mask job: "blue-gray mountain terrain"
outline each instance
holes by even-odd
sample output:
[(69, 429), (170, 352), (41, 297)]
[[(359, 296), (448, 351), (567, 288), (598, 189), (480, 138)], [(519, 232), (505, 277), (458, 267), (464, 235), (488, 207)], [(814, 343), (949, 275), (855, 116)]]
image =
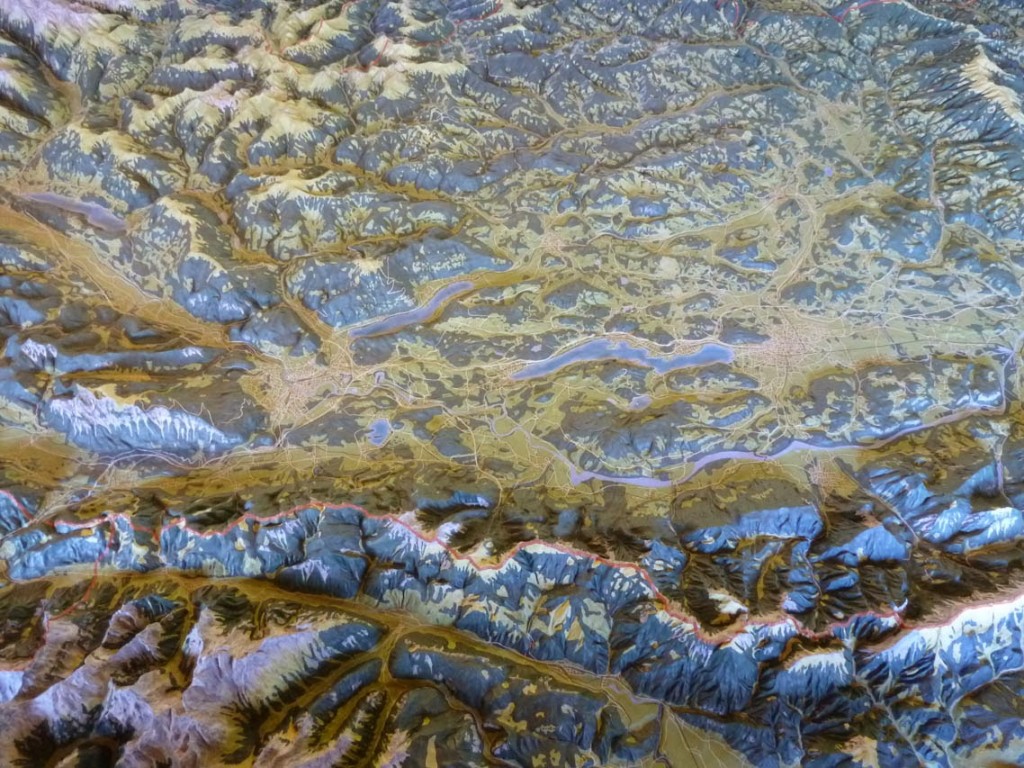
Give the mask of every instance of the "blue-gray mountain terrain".
[(70, 768), (610, 766), (879, 768), (1024, 765), (1024, 310), (1024, 0), (0, 0), (0, 766)]

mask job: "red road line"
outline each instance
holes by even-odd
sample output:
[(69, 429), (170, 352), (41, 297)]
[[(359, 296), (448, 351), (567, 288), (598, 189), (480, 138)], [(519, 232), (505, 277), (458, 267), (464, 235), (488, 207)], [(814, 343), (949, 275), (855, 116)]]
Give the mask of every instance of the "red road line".
[(70, 613), (76, 608), (85, 603), (95, 586), (98, 580), (101, 561), (106, 557), (110, 550), (114, 537), (116, 534), (116, 529), (112, 527), (103, 550), (93, 563), (93, 571), (92, 576), (81, 597), (53, 617), (49, 617), (44, 614), (44, 628), (52, 621), (59, 620)]
[(461, 26), (465, 23), (476, 22), (485, 20), (499, 13), (503, 8), (503, 4), (504, 0), (499, 0), (495, 6), (489, 11), (478, 17), (463, 19), (453, 22), (453, 29), (445, 38), (440, 41), (428, 41), (412, 43), (417, 47), (424, 47), (428, 45), (447, 45), (452, 39), (458, 35)]
[[(950, 626), (956, 617), (978, 607), (970, 606), (943, 621), (912, 626), (904, 622), (900, 611), (895, 609), (889, 613), (865, 612), (841, 622), (830, 624), (828, 629), (820, 632), (812, 632), (790, 616), (773, 625), (767, 621), (756, 622), (745, 618), (742, 627), (714, 636), (704, 633), (696, 620), (672, 607), (666, 597), (658, 590), (646, 569), (634, 563), (618, 561), (561, 544), (534, 540), (519, 543), (492, 565), (481, 564), (472, 557), (458, 553), (434, 535), (425, 535), (393, 514), (371, 514), (363, 507), (349, 503), (330, 505), (315, 500), (271, 516), (261, 517), (248, 513), (233, 521), (221, 531), (195, 532), (181, 520), (163, 526), (161, 532), (173, 527), (183, 528), (199, 536), (209, 536), (228, 531), (247, 521), (273, 522), (286, 518), (295, 518), (300, 510), (313, 509), (322, 514), (329, 509), (355, 510), (366, 518), (386, 521), (402, 527), (417, 539), (440, 545), (455, 562), (466, 562), (478, 571), (499, 570), (520, 552), (535, 545), (589, 561), (592, 567), (596, 563), (620, 570), (636, 572), (644, 580), (651, 592), (651, 597), (665, 613), (683, 625), (684, 630), (692, 633), (701, 641), (716, 647), (724, 646), (733, 638), (745, 633), (748, 627), (762, 625), (778, 626), (784, 622), (793, 626), (799, 636), (812, 640), (835, 639), (837, 629), (848, 626), (857, 619), (870, 617), (893, 621), (897, 630)], [(112, 526), (105, 548), (93, 564), (93, 575), (81, 598), (53, 617), (44, 617), (44, 632), (51, 621), (59, 620), (87, 600), (98, 580), (100, 563), (108, 555), (118, 530)], [(124, 513), (90, 521), (60, 523), (71, 528), (80, 529), (87, 527), (89, 523), (108, 522), (120, 518), (128, 521), (133, 530), (149, 530), (133, 525)], [(531, 637), (525, 637), (530, 648), (537, 642)]]
[[(160, 528), (161, 539), (164, 532), (173, 528), (186, 531), (197, 538), (208, 538), (226, 534), (247, 522), (272, 523), (285, 519), (296, 519), (298, 511), (315, 508), (321, 515), (328, 509), (343, 509), (354, 510), (366, 518), (385, 521), (402, 528), (419, 540), (440, 546), (455, 564), (464, 563), (479, 572), (501, 570), (521, 552), (533, 547), (539, 547), (590, 562), (590, 567), (599, 564), (620, 571), (632, 571), (643, 580), (650, 593), (650, 597), (665, 613), (685, 625), (703, 641), (715, 644), (722, 644), (743, 633), (749, 625), (767, 624), (746, 619), (741, 628), (716, 635), (707, 634), (702, 629), (698, 620), (674, 608), (668, 598), (658, 589), (648, 571), (639, 564), (615, 560), (559, 543), (535, 539), (519, 542), (492, 564), (481, 563), (470, 555), (460, 553), (438, 538), (436, 534), (427, 534), (414, 528), (410, 524), (391, 513), (375, 514), (358, 505), (347, 503), (333, 505), (312, 501), (270, 516), (261, 516), (251, 513), (245, 513), (220, 529), (201, 531), (194, 529), (181, 519), (166, 524)], [(834, 636), (833, 629), (847, 626), (860, 617), (872, 617), (884, 620), (895, 620), (898, 625), (903, 625), (901, 613), (895, 609), (890, 613), (867, 612), (830, 625), (828, 630), (815, 633), (805, 627), (795, 618), (786, 615), (780, 623), (791, 624), (801, 636), (815, 640)], [(124, 520), (133, 531), (154, 534), (153, 530), (136, 524), (124, 512), (84, 521), (57, 521), (54, 525), (62, 525), (72, 530), (92, 528), (119, 519)], [(53, 618), (60, 618), (85, 601), (96, 583), (101, 562), (109, 553), (117, 529), (111, 526), (111, 535), (103, 551), (93, 564), (93, 575), (83, 597)]]
[(735, 30), (739, 30), (742, 12), (739, 0), (716, 0), (715, 5), (716, 10), (722, 10), (726, 4), (726, 1), (730, 3), (734, 12), (735, 16), (731, 23)]
[(899, 0), (863, 0), (863, 2), (857, 3), (848, 7), (838, 15), (834, 15), (833, 17), (838, 23), (842, 24), (848, 14), (854, 10), (861, 10), (870, 6), (882, 4), (889, 4), (897, 2)]
[(30, 521), (34, 520), (34, 516), (11, 491), (0, 489), (0, 496), (4, 496), (8, 498), (25, 518), (26, 520)]
[[(771, 624), (770, 620), (741, 619), (741, 627), (720, 633), (710, 634), (703, 631), (698, 620), (674, 607), (669, 599), (659, 590), (649, 572), (637, 563), (616, 560), (560, 543), (535, 539), (519, 542), (493, 563), (482, 563), (470, 555), (462, 554), (438, 538), (437, 534), (428, 534), (417, 529), (393, 513), (374, 514), (362, 507), (351, 503), (329, 504), (317, 501), (310, 501), (267, 517), (246, 512), (222, 528), (204, 531), (197, 530), (181, 519), (164, 524), (160, 529), (160, 540), (166, 531), (175, 527), (201, 539), (224, 535), (246, 523), (270, 524), (286, 519), (297, 519), (297, 512), (312, 508), (322, 515), (329, 509), (352, 510), (369, 519), (384, 521), (401, 528), (420, 541), (440, 546), (456, 566), (463, 563), (478, 572), (499, 571), (521, 552), (537, 547), (587, 561), (591, 570), (597, 564), (619, 571), (633, 573), (641, 579), (649, 591), (649, 598), (664, 612), (708, 644), (721, 645), (746, 632), (748, 627)], [(898, 627), (907, 628), (900, 610), (895, 608), (889, 612), (870, 611), (853, 616), (843, 621), (829, 624), (826, 630), (812, 632), (793, 616), (785, 616), (773, 625), (790, 624), (799, 636), (815, 641), (834, 637), (836, 629), (848, 626), (858, 619), (871, 617), (884, 621), (893, 621)], [(127, 513), (117, 513), (82, 521), (54, 521), (53, 526), (61, 525), (70, 530), (83, 530), (123, 520), (133, 532), (155, 536), (155, 530), (136, 524)], [(87, 600), (98, 579), (101, 563), (108, 555), (118, 532), (117, 526), (111, 525), (110, 534), (103, 550), (93, 563), (93, 573), (88, 586), (80, 599), (49, 620), (59, 619)]]
[[(534, 539), (517, 543), (492, 564), (481, 563), (470, 555), (460, 553), (438, 538), (436, 533), (428, 534), (418, 530), (392, 513), (375, 514), (358, 505), (348, 503), (334, 504), (312, 501), (268, 517), (246, 513), (223, 529), (212, 531), (197, 531), (186, 524), (184, 520), (178, 520), (163, 526), (161, 532), (173, 527), (188, 531), (195, 536), (206, 538), (228, 532), (248, 520), (273, 522), (286, 517), (295, 517), (298, 511), (313, 508), (322, 514), (329, 509), (345, 509), (357, 511), (366, 518), (389, 522), (404, 529), (419, 540), (440, 546), (454, 563), (467, 564), (478, 572), (499, 571), (521, 552), (532, 547), (542, 547), (547, 550), (589, 561), (591, 565), (600, 564), (619, 571), (632, 571), (642, 579), (650, 592), (650, 598), (667, 614), (684, 625), (704, 642), (721, 645), (744, 633), (748, 626), (771, 624), (768, 620), (743, 619), (741, 627), (718, 634), (709, 634), (703, 631), (698, 620), (673, 607), (670, 600), (658, 589), (649, 572), (637, 563), (613, 560), (594, 553), (576, 549), (561, 543)], [(904, 626), (901, 610), (894, 609), (889, 612), (865, 612), (828, 625), (828, 629), (817, 632), (810, 631), (796, 617), (786, 616), (775, 624), (790, 624), (800, 636), (814, 641), (834, 637), (834, 629), (848, 626), (858, 619), (871, 617), (885, 621), (893, 621), (899, 626)]]

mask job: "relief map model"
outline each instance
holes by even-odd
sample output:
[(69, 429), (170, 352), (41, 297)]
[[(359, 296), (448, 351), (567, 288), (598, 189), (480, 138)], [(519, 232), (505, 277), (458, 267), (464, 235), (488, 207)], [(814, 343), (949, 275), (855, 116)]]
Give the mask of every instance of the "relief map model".
[(1024, 0), (0, 0), (0, 768), (473, 768), (479, 767), (872, 768), (1024, 766)]

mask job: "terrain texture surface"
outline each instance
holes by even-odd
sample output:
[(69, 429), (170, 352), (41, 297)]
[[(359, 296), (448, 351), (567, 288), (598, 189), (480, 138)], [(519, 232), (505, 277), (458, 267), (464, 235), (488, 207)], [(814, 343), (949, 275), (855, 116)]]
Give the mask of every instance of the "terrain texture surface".
[(1024, 1), (1014, 0), (816, 2), (797, 0), (0, 0), (0, 766), (80, 768), (587, 766), (1008, 766), (1024, 764), (1024, 424), (1021, 365), (1024, 250)]

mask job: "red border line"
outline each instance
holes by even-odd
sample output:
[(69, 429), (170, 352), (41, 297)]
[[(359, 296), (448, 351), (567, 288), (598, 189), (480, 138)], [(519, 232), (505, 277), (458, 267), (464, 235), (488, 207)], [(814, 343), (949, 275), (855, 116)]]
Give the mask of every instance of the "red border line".
[[(596, 564), (620, 571), (636, 573), (650, 592), (649, 598), (663, 612), (692, 632), (702, 641), (712, 645), (721, 646), (746, 633), (750, 627), (790, 625), (800, 637), (815, 641), (835, 638), (836, 631), (860, 619), (871, 618), (893, 623), (896, 628), (907, 628), (900, 609), (894, 608), (889, 612), (868, 611), (828, 625), (827, 629), (815, 632), (804, 626), (796, 617), (785, 615), (775, 623), (767, 619), (743, 618), (739, 627), (718, 633), (706, 633), (697, 619), (681, 611), (659, 590), (647, 569), (637, 563), (614, 560), (560, 543), (536, 539), (519, 542), (492, 563), (482, 563), (472, 556), (458, 552), (436, 535), (423, 532), (393, 513), (375, 514), (358, 505), (349, 503), (333, 504), (313, 500), (269, 516), (261, 516), (247, 511), (222, 528), (200, 531), (187, 524), (184, 518), (165, 523), (160, 529), (160, 540), (166, 531), (176, 528), (199, 538), (208, 538), (225, 535), (246, 523), (272, 524), (287, 519), (295, 519), (302, 510), (313, 509), (322, 515), (329, 509), (356, 511), (365, 518), (387, 522), (403, 529), (417, 540), (441, 547), (456, 567), (467, 566), (478, 572), (500, 571), (521, 552), (539, 548), (588, 561), (592, 570)], [(54, 525), (61, 525), (71, 530), (84, 530), (122, 519), (133, 531), (154, 535), (156, 531), (135, 524), (126, 513), (118, 513), (81, 521), (56, 521)], [(115, 537), (111, 535), (103, 551), (93, 564), (93, 576), (82, 598), (53, 618), (61, 617), (86, 600), (98, 578), (101, 562), (109, 553)], [(111, 533), (116, 535), (117, 527), (111, 527)]]

